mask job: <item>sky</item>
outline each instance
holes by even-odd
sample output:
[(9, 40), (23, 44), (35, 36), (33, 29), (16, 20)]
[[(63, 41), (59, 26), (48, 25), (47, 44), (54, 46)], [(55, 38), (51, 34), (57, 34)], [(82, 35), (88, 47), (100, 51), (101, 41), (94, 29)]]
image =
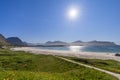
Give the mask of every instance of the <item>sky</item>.
[[(49, 41), (55, 41), (59, 40), (68, 42), (77, 41), (75, 40), (90, 41), (94, 40), (103, 41), (112, 41), (117, 43), (120, 44), (120, 0), (0, 0), (0, 33), (7, 37), (15, 36), (20, 37), (23, 41), (35, 43), (39, 43)], [(75, 8), (78, 12), (75, 19), (70, 19), (70, 18), (67, 13), (71, 7), (75, 7)]]

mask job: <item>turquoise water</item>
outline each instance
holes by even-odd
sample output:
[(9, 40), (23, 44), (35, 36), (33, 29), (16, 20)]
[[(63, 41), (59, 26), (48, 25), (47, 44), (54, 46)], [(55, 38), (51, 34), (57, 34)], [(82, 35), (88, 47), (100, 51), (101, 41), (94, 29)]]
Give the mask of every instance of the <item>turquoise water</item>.
[(119, 53), (120, 51), (120, 46), (112, 46), (114, 47), (110, 46), (112, 47), (100, 46), (69, 46), (65, 47), (35, 47), (35, 48), (49, 50), (56, 50), (69, 51), (73, 51), (86, 52), (104, 52), (115, 53)]

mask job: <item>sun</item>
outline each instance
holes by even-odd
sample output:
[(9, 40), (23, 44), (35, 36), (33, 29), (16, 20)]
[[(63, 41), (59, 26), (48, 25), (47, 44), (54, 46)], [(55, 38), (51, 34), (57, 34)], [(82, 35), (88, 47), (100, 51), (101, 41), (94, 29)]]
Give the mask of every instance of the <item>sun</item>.
[(73, 7), (74, 8), (70, 8), (68, 12), (68, 17), (73, 20), (74, 18), (75, 20), (78, 16), (78, 9)]

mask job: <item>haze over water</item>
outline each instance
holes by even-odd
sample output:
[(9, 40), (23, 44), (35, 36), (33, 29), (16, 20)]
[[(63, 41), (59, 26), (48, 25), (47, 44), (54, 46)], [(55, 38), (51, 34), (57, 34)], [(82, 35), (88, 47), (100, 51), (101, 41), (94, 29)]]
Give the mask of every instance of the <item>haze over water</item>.
[(120, 51), (120, 47), (118, 46), (112, 46), (114, 47), (110, 46), (109, 47), (107, 46), (67, 46), (63, 47), (35, 47), (35, 48), (49, 50), (55, 50), (66, 51), (79, 52), (101, 52), (114, 53), (119, 53)]

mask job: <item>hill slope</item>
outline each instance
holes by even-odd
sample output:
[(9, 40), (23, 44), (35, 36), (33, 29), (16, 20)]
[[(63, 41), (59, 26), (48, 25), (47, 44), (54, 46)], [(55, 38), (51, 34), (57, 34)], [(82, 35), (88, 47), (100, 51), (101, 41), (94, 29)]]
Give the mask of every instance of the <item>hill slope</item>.
[(0, 45), (3, 46), (4, 45), (8, 45), (8, 43), (5, 38), (1, 33), (0, 35)]
[(14, 46), (24, 46), (25, 44), (20, 38), (16, 37), (10, 37), (6, 39), (8, 43), (9, 43)]

